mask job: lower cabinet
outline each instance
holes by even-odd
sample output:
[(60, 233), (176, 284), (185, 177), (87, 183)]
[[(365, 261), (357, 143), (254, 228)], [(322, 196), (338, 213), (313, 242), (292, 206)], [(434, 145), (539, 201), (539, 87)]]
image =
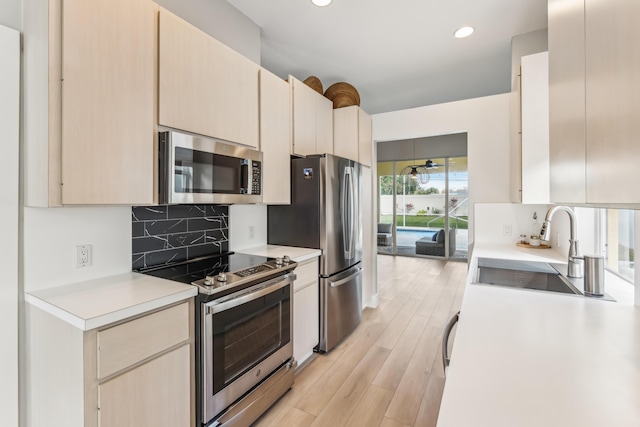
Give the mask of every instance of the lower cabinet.
[(294, 284), (294, 328), (293, 349), (294, 357), (299, 365), (303, 363), (313, 354), (313, 349), (319, 344), (319, 304), (318, 259), (314, 258), (300, 263), (295, 271), (297, 278)]
[(92, 330), (85, 331), (33, 306), (27, 305), (27, 408), (26, 426), (33, 427), (46, 425), (72, 427), (136, 427), (143, 426), (166, 427), (192, 427), (195, 423), (194, 401), (193, 301), (189, 300), (145, 315)]
[(98, 389), (99, 403), (99, 425), (103, 427), (138, 426), (148, 425), (158, 427), (190, 426), (190, 356), (189, 346), (182, 346), (99, 385)]

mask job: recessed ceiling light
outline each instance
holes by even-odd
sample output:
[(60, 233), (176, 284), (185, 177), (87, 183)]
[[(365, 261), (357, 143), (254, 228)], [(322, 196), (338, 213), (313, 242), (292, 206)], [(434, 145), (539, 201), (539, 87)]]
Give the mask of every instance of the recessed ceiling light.
[(464, 38), (469, 36), (474, 32), (474, 28), (472, 27), (467, 26), (460, 28), (454, 32), (454, 37), (459, 38)]
[(333, 0), (311, 0), (313, 4), (317, 6), (322, 7), (329, 5), (332, 1)]

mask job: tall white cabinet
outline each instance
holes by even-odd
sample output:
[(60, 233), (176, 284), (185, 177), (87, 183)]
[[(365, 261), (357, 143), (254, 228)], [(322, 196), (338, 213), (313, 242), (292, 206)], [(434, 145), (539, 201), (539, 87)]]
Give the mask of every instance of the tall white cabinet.
[(2, 63), (0, 70), (0, 124), (3, 134), (0, 144), (3, 154), (0, 158), (0, 176), (3, 184), (0, 188), (0, 197), (2, 201), (0, 208), (0, 220), (6, 227), (3, 245), (0, 251), (0, 268), (2, 272), (2, 281), (0, 285), (0, 335), (3, 341), (0, 349), (0, 416), (3, 426), (10, 427), (18, 426), (18, 290), (18, 229), (19, 157), (20, 55), (20, 32), (0, 25), (0, 56)]
[(551, 200), (557, 203), (636, 207), (640, 205), (640, 187), (630, 184), (637, 179), (637, 161), (640, 156), (638, 137), (640, 133), (640, 104), (638, 98), (640, 91), (640, 50), (637, 42), (640, 38), (640, 2), (633, 0), (549, 0), (549, 21), (550, 157)]
[(550, 199), (549, 168), (549, 118), (548, 51), (521, 57), (521, 202), (527, 204), (548, 204)]

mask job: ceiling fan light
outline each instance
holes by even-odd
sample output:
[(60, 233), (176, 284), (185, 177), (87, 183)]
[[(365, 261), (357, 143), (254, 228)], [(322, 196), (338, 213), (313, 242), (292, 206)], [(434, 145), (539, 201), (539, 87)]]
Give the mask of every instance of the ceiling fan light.
[(454, 37), (459, 38), (465, 38), (469, 36), (474, 33), (474, 28), (469, 26), (465, 26), (458, 29), (454, 32)]
[(417, 179), (417, 170), (414, 166), (413, 168), (412, 166), (410, 174), (411, 175), (411, 179)]
[(311, 0), (312, 3), (317, 6), (320, 7), (328, 6), (332, 1), (333, 0)]

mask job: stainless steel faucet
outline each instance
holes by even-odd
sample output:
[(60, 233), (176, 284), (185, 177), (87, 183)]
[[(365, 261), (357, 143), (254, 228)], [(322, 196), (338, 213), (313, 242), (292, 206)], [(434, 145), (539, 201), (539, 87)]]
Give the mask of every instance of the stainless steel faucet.
[(555, 213), (556, 212), (561, 210), (566, 212), (569, 216), (570, 220), (570, 244), (568, 258), (568, 277), (577, 278), (583, 278), (583, 273), (582, 264), (580, 263), (581, 258), (578, 254), (578, 242), (576, 239), (577, 231), (577, 223), (575, 215), (572, 209), (566, 206), (554, 206), (548, 210), (540, 233), (540, 239), (548, 241), (550, 233), (551, 220)]

